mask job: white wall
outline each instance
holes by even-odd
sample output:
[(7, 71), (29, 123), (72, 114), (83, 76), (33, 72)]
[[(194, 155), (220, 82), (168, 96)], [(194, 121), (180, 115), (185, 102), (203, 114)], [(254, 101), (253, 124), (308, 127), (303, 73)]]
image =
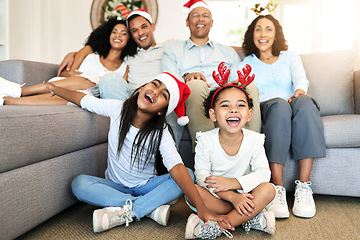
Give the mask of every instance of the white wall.
[[(90, 23), (90, 12), (93, 0), (8, 0), (9, 6), (9, 46), (8, 51), (10, 59), (23, 59), (55, 63), (59, 63), (68, 52), (76, 51), (82, 47), (87, 37), (92, 30)], [(360, 69), (360, 40), (360, 28), (356, 25), (360, 20), (360, 15), (355, 13), (360, 6), (360, 0), (341, 0), (342, 7), (338, 9), (328, 9), (330, 4), (338, 3), (338, 0), (279, 0), (279, 9), (286, 5), (303, 4), (307, 3), (314, 7), (313, 14), (317, 17), (310, 20), (311, 25), (315, 24), (311, 30), (313, 34), (307, 35), (312, 45), (310, 52), (332, 51), (339, 49), (351, 49), (355, 51), (355, 67)], [(186, 16), (183, 12), (182, 5), (188, 0), (157, 0), (159, 12), (155, 33), (156, 42), (162, 42), (169, 39), (186, 39), (190, 35), (185, 25)], [(295, 34), (294, 40), (300, 43), (300, 47), (295, 44), (291, 44), (300, 54), (303, 41), (299, 41)], [(328, 19), (322, 19), (323, 13), (319, 9), (326, 9)], [(300, 33), (299, 29), (292, 24), (289, 29), (295, 29), (294, 33)], [(337, 41), (348, 42), (347, 45), (337, 43)], [(282, 23), (285, 28), (289, 20)], [(299, 23), (304, 25), (305, 19)], [(290, 38), (291, 34), (284, 33)], [(278, 19), (282, 22), (283, 16)], [(336, 34), (341, 30), (341, 34)], [(325, 45), (331, 46), (326, 48)]]
[[(9, 59), (22, 59), (55, 63), (59, 63), (68, 52), (76, 51), (82, 47), (87, 37), (92, 30), (90, 23), (90, 13), (92, 0), (63, 0), (59, 1), (47, 0), (9, 0)], [(155, 35), (157, 42), (161, 42), (168, 39), (185, 39), (188, 35), (188, 30), (185, 26), (185, 16), (182, 12), (183, 1), (175, 0), (157, 0), (159, 8), (158, 23), (156, 26)], [(170, 25), (172, 30), (169, 31)]]
[(185, 20), (187, 16), (183, 11), (183, 5), (188, 1), (184, 0), (157, 0), (159, 8), (159, 14), (155, 32), (155, 37), (158, 42), (162, 42), (166, 40), (173, 39), (187, 39), (189, 36), (189, 31), (186, 25)]
[(38, 0), (11, 0), (9, 3), (10, 14), (9, 12), (9, 59), (22, 59), (58, 63), (67, 52), (76, 50), (81, 48), (91, 29), (89, 18), (90, 9), (92, 0), (64, 0), (60, 1)]

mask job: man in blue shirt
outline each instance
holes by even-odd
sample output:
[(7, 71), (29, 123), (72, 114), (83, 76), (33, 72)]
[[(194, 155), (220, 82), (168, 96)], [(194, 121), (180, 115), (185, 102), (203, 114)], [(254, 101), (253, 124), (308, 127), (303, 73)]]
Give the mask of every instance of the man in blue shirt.
[[(188, 16), (186, 20), (186, 25), (190, 31), (190, 38), (185, 41), (177, 41), (165, 47), (162, 55), (161, 70), (176, 74), (179, 79), (183, 78), (191, 90), (191, 94), (185, 103), (186, 109), (186, 114), (190, 120), (187, 126), (193, 143), (193, 152), (195, 148), (196, 132), (200, 131), (204, 132), (214, 128), (214, 123), (209, 119), (205, 117), (203, 103), (209, 94), (210, 90), (218, 87), (212, 76), (213, 71), (217, 70), (218, 64), (224, 61), (229, 70), (239, 64), (241, 60), (235, 50), (231, 47), (216, 43), (209, 39), (209, 33), (213, 23), (212, 16), (209, 8), (205, 2), (200, 1), (190, 7)], [(253, 118), (246, 127), (259, 133), (261, 129), (261, 123), (258, 90), (254, 84), (250, 84), (247, 88), (250, 96), (254, 100)]]

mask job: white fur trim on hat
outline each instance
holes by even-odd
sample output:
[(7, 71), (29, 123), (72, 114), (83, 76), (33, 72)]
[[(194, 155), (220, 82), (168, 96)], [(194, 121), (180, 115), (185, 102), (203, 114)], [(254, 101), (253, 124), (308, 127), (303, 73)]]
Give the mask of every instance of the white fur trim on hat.
[(136, 15), (142, 16), (143, 17), (151, 23), (153, 23), (152, 18), (150, 14), (150, 13), (143, 9), (137, 9), (130, 12), (131, 13), (127, 16), (126, 21), (128, 26), (128, 20), (131, 16)]
[(209, 6), (205, 1), (201, 0), (192, 0), (188, 1), (184, 6), (184, 9), (185, 13), (189, 14), (191, 11), (198, 7), (202, 7), (208, 9), (211, 13), (211, 10)]
[(180, 95), (177, 83), (174, 78), (170, 75), (166, 73), (161, 73), (154, 78), (160, 81), (165, 85), (169, 92), (170, 96), (168, 107), (166, 114), (167, 115), (168, 115), (172, 112), (173, 112), (177, 105), (179, 101)]
[(177, 119), (177, 123), (181, 126), (184, 126), (188, 124), (189, 120), (190, 119), (186, 116), (182, 116), (184, 117), (181, 117)]

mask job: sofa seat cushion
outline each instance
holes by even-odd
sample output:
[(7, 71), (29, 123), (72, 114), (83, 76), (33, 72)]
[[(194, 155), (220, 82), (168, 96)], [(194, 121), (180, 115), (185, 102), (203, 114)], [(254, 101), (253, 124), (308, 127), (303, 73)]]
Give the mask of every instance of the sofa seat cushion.
[(337, 148), (350, 147), (348, 148), (360, 147), (360, 114), (350, 114), (348, 115), (342, 115), (326, 116), (322, 117), (323, 124), (324, 126), (324, 130), (325, 140), (327, 148)]
[(354, 113), (353, 79), (354, 59), (354, 53), (350, 50), (343, 50), (327, 53), (307, 54), (301, 55), (302, 60), (306, 73), (308, 79), (310, 83), (308, 91), (309, 95), (313, 97), (317, 101), (320, 106), (320, 114), (323, 116), (327, 115), (350, 114)]
[(1, 135), (0, 142), (0, 172), (3, 172), (69, 153), (102, 143), (107, 142), (107, 135), (109, 127), (109, 119), (86, 111), (76, 106), (0, 106), (0, 131)]

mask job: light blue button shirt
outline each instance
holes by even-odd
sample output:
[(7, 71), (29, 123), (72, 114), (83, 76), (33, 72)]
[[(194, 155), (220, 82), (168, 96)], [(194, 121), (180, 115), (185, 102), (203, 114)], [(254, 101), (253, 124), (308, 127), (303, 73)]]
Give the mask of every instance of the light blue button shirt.
[(212, 90), (218, 86), (211, 75), (215, 69), (218, 74), (218, 66), (221, 62), (225, 62), (227, 67), (230, 69), (240, 65), (240, 58), (233, 48), (210, 41), (210, 40), (202, 47), (197, 45), (189, 39), (185, 41), (179, 41), (173, 42), (164, 48), (161, 64), (161, 71), (166, 71), (176, 75), (180, 80), (185, 73), (199, 72), (203, 74), (210, 85)]
[(280, 97), (287, 101), (294, 94), (296, 89), (302, 89), (306, 94), (309, 84), (300, 56), (293, 51), (282, 51), (277, 61), (271, 64), (265, 63), (258, 59), (255, 54), (247, 56), (236, 68), (232, 69), (230, 79), (234, 80), (238, 78), (237, 74), (237, 70), (242, 70), (247, 63), (252, 67), (252, 71), (250, 75), (255, 74), (255, 80), (253, 81), (259, 89), (259, 98), (260, 102), (263, 102), (273, 98)]

